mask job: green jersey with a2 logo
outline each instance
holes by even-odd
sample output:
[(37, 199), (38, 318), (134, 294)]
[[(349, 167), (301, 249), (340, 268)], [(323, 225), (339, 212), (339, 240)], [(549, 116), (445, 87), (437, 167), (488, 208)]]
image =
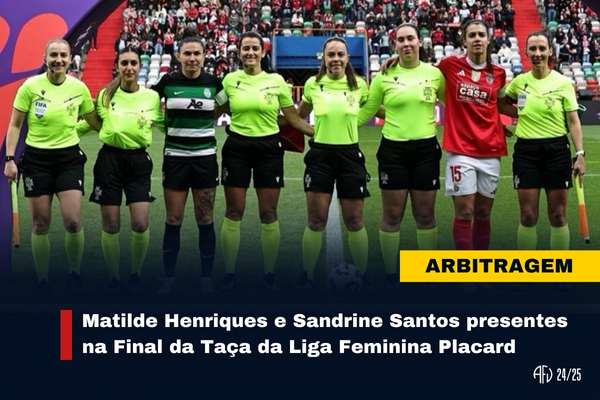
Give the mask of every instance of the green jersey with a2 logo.
[(416, 140), (434, 137), (436, 133), (436, 124), (434, 116), (434, 109), (437, 97), (444, 97), (445, 79), (440, 70), (428, 64), (421, 62), (416, 68), (405, 68), (399, 65), (388, 69), (386, 74), (377, 74), (371, 83), (368, 101), (361, 110), (358, 121), (359, 125), (364, 124), (376, 113), (381, 103), (385, 105), (385, 120), (382, 131), (383, 136), (387, 139), (394, 141), (401, 141)]
[(286, 83), (280, 75), (262, 72), (256, 75), (248, 75), (242, 69), (227, 75), (223, 81), (224, 90), (229, 100), (231, 115), (231, 130), (241, 135), (257, 137), (272, 135), (279, 132), (277, 121), (278, 109), (293, 106), (291, 95)]
[(27, 114), (28, 132), (25, 140), (26, 144), (37, 148), (48, 149), (59, 149), (73, 146), (79, 144), (79, 139), (76, 129), (78, 116), (88, 114), (94, 110), (94, 104), (89, 91), (84, 83), (68, 75), (63, 83), (56, 85), (49, 81), (46, 74), (41, 74), (27, 79), (18, 90), (13, 105), (15, 109)]
[(181, 72), (174, 72), (163, 76), (160, 81), (151, 88), (159, 93), (160, 97), (165, 99), (165, 120), (166, 134), (164, 156), (189, 157), (204, 156), (216, 154), (217, 143), (215, 137), (214, 118), (213, 114), (216, 105), (222, 104), (226, 101), (221, 80), (215, 76), (202, 73), (199, 77), (193, 79), (185, 77)]
[(361, 106), (368, 100), (368, 89), (365, 81), (361, 77), (356, 77), (358, 85), (357, 90), (351, 90), (346, 77), (334, 81), (325, 75), (317, 82), (315, 77), (309, 78), (304, 87), (303, 102), (312, 104), (315, 117), (315, 131), (314, 142), (319, 143), (337, 145), (358, 144), (358, 131), (357, 118)]
[(531, 72), (519, 75), (512, 80), (506, 89), (506, 95), (516, 103), (518, 108), (518, 122), (515, 133), (516, 137), (527, 139), (538, 139), (559, 137), (567, 134), (565, 112), (576, 111), (578, 107), (575, 91), (569, 79), (554, 70), (549, 75), (542, 79), (536, 79)]

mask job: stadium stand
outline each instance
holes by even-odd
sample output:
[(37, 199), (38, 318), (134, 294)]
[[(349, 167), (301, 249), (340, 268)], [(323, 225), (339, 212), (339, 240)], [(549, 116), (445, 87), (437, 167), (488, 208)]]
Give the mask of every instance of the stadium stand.
[(125, 44), (137, 45), (145, 55), (140, 83), (154, 83), (161, 75), (179, 67), (174, 55), (184, 27), (192, 27), (204, 38), (207, 54), (204, 69), (221, 77), (240, 66), (237, 61), (238, 42), (240, 35), (247, 31), (257, 31), (264, 37), (269, 48), (274, 36), (330, 36), (366, 37), (369, 54), (367, 77), (377, 73), (381, 65), (394, 51), (394, 27), (409, 21), (419, 27), (422, 36), (425, 61), (434, 62), (449, 54), (463, 54), (460, 38), (460, 25), (468, 19), (477, 18), (489, 23), (494, 50), (493, 59), (505, 68), (509, 79), (529, 69), (528, 60), (520, 43), (524, 42), (528, 33), (541, 27), (542, 22), (554, 36), (558, 70), (570, 77), (578, 90), (590, 90), (598, 97), (598, 80), (600, 76), (600, 23), (595, 13), (578, 0), (521, 0), (512, 2), (504, 0), (243, 0), (128, 0), (122, 10), (123, 25), (120, 33), (112, 32), (113, 36), (123, 35)]

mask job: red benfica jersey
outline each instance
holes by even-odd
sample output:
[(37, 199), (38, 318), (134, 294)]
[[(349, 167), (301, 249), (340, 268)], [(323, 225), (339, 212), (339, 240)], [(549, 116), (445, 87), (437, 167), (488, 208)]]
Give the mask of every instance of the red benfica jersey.
[(497, 110), (497, 92), (505, 86), (506, 74), (503, 68), (494, 64), (492, 74), (488, 70), (487, 65), (478, 67), (465, 56), (456, 56), (452, 55), (441, 60), (438, 66), (446, 78), (446, 97), (443, 140), (442, 148), (447, 151), (460, 154), (477, 157), (495, 157), (507, 155), (506, 143), (499, 114)]

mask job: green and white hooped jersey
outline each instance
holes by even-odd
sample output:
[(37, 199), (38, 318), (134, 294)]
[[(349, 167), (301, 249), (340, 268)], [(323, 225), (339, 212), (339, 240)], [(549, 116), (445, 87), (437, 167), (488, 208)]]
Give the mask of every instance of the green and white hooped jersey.
[(224, 97), (222, 84), (220, 79), (214, 76), (202, 73), (199, 77), (192, 79), (185, 77), (180, 71), (162, 76), (161, 80), (151, 88), (159, 93), (160, 97), (165, 99), (165, 122), (166, 132), (164, 156), (189, 157), (206, 156), (216, 154), (217, 147), (214, 124), (214, 110), (216, 106), (224, 102), (217, 99)]
[(17, 110), (27, 114), (28, 133), (25, 140), (26, 144), (37, 148), (48, 149), (59, 149), (73, 146), (79, 144), (79, 137), (76, 130), (78, 116), (88, 114), (94, 110), (94, 104), (89, 91), (84, 83), (68, 75), (63, 83), (56, 85), (49, 81), (45, 73), (27, 79), (18, 90), (12, 106)]

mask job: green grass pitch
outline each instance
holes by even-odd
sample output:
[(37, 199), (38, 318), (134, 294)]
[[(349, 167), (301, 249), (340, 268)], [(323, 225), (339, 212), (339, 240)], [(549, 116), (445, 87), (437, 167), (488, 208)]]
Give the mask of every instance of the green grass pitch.
[[(158, 278), (162, 277), (162, 240), (165, 216), (161, 179), (163, 136), (156, 131), (154, 141), (149, 151), (154, 161), (153, 194), (157, 199), (151, 206), (150, 215), (151, 242), (142, 276), (142, 290), (138, 295), (111, 297), (107, 294), (108, 278), (100, 245), (101, 224), (99, 206), (87, 201), (93, 185), (92, 168), (101, 144), (95, 134), (84, 135), (81, 145), (89, 160), (86, 166), (85, 194), (82, 211), (86, 240), (82, 273), (87, 294), (75, 300), (69, 296), (66, 286), (67, 267), (63, 244), (64, 230), (61, 225), (57, 200), (55, 200), (50, 238), (52, 251), (50, 277), (54, 293), (49, 301), (86, 303), (159, 302), (194, 303), (216, 302), (221, 303), (254, 302), (392, 302), (399, 303), (440, 302), (505, 302), (512, 303), (533, 302), (554, 303), (559, 302), (598, 303), (598, 286), (591, 284), (578, 284), (573, 292), (559, 295), (548, 285), (537, 284), (531, 292), (514, 294), (506, 284), (497, 284), (491, 292), (462, 295), (453, 284), (442, 284), (430, 292), (421, 291), (418, 285), (406, 284), (398, 293), (387, 293), (383, 287), (384, 271), (379, 246), (378, 227), (381, 216), (381, 200), (377, 180), (377, 167), (375, 155), (380, 139), (380, 127), (365, 127), (360, 129), (360, 146), (367, 159), (367, 168), (373, 178), (369, 186), (371, 197), (365, 200), (364, 219), (370, 242), (370, 273), (377, 289), (352, 299), (331, 298), (325, 287), (326, 253), (327, 245), (325, 241), (317, 269), (315, 291), (307, 296), (294, 293), (293, 286), (302, 269), (301, 256), (301, 240), (306, 220), (306, 204), (302, 186), (303, 168), (303, 154), (286, 153), (285, 161), (286, 187), (282, 190), (278, 211), (281, 229), (281, 246), (276, 270), (279, 293), (262, 293), (262, 259), (260, 251), (260, 227), (255, 193), (252, 188), (248, 191), (246, 212), (241, 227), (241, 244), (237, 263), (238, 286), (233, 294), (219, 293), (209, 296), (199, 294), (199, 257), (197, 245), (197, 228), (189, 198), (183, 225), (181, 249), (178, 264), (178, 292), (170, 297), (160, 297), (155, 293), (160, 285)], [(574, 189), (569, 193), (568, 216), (571, 233), (571, 249), (596, 250), (600, 248), (600, 206), (596, 200), (600, 197), (600, 131), (597, 126), (585, 126), (584, 141), (587, 154), (585, 184), (591, 243), (587, 246), (578, 232), (577, 198)], [(31, 297), (36, 281), (30, 249), (30, 218), (27, 203), (20, 190), (21, 248), (13, 250), (13, 272), (0, 278), (0, 303), (33, 303)], [(511, 157), (502, 160), (501, 177), (492, 215), (492, 230), (491, 249), (502, 250), (516, 249), (516, 233), (519, 213), (516, 193), (512, 188)], [(453, 249), (452, 234), (453, 209), (451, 200), (440, 190), (437, 197), (436, 216), (439, 232), (438, 249)], [(214, 212), (217, 237), (217, 248), (214, 275), (217, 286), (224, 273), (221, 251), (218, 239), (224, 213), (223, 189), (218, 187)], [(129, 272), (130, 236), (128, 209), (123, 205), (121, 215), (121, 277), (125, 282)], [(409, 203), (401, 229), (401, 249), (417, 249), (415, 226)], [(549, 226), (546, 215), (545, 198), (542, 194), (538, 230), (538, 249), (549, 249)], [(342, 222), (342, 239), (346, 261), (352, 262), (345, 245), (347, 236)], [(220, 147), (225, 138), (224, 128), (218, 128), (217, 133)], [(515, 138), (508, 139), (511, 154)], [(330, 214), (330, 222), (339, 217)]]

